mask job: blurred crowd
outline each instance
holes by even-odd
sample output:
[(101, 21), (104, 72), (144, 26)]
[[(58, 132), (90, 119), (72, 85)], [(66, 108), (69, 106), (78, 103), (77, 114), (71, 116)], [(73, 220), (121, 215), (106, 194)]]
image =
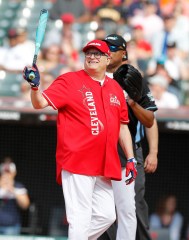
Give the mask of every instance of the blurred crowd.
[(28, 192), (24, 185), (16, 180), (17, 171), (16, 166), (12, 158), (8, 156), (7, 156), (2, 159), (2, 161), (0, 164), (0, 234), (7, 235), (17, 235), (21, 233), (22, 222), (20, 209), (21, 210), (26, 210), (29, 208), (30, 204), (30, 200)]
[(163, 230), (163, 229), (167, 231), (167, 238), (164, 239), (176, 240), (180, 240), (181, 238), (183, 228), (184, 224), (184, 218), (182, 214), (178, 209), (178, 201), (176, 195), (167, 193), (168, 194), (163, 195), (157, 200), (155, 212), (153, 212), (150, 216), (150, 229), (153, 230)]
[[(103, 39), (109, 34), (116, 33), (122, 35), (127, 42), (128, 62), (140, 70), (149, 85), (156, 102), (158, 108), (177, 108), (182, 105), (189, 105), (189, 0), (39, 0), (32, 0), (37, 3), (50, 2), (48, 26), (37, 63), (41, 77), (41, 90), (47, 88), (57, 76), (65, 72), (78, 70), (82, 68), (83, 56), (82, 48), (86, 42), (95, 38)], [(7, 33), (0, 47), (0, 89), (3, 78), (3, 72), (12, 74), (14, 80), (15, 73), (22, 75), (23, 68), (32, 64), (35, 44), (28, 29), (30, 24), (35, 24), (29, 21), (27, 26), (12, 26), (7, 29)], [(30, 102), (30, 85), (23, 79), (20, 83), (20, 97), (25, 101)], [(151, 220), (151, 226), (159, 227), (161, 218), (159, 211), (156, 215), (152, 215)], [(21, 2), (29, 0), (5, 0), (12, 2)], [(187, 239), (189, 239), (189, 227), (188, 225)], [(3, 1), (0, 0), (0, 8)], [(165, 226), (171, 226), (166, 222)], [(35, 29), (37, 25), (36, 20)]]
[[(41, 76), (41, 87), (43, 91), (57, 76), (65, 72), (81, 69), (83, 60), (82, 46), (88, 41), (95, 38), (104, 39), (106, 35), (113, 33), (120, 34), (126, 39), (127, 45), (129, 63), (138, 68), (148, 82), (154, 97), (159, 108), (177, 108), (181, 105), (189, 105), (189, 0), (87, 0), (47, 0), (53, 4), (49, 11), (49, 23), (52, 27), (47, 30), (37, 64), (39, 68)], [(0, 70), (12, 73), (21, 73), (25, 65), (31, 65), (34, 51), (34, 41), (29, 38), (27, 26), (23, 27), (9, 28), (7, 32), (7, 36), (0, 48)], [(21, 96), (24, 100), (29, 100), (29, 85), (22, 80), (20, 88)], [(44, 0), (41, 2), (48, 2)]]

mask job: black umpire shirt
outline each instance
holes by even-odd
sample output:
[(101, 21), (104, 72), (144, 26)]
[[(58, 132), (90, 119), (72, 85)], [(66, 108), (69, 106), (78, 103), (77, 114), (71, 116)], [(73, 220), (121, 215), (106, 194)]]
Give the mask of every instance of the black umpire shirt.
[[(134, 114), (130, 106), (128, 104), (129, 117), (130, 121), (128, 126), (130, 131), (133, 143), (134, 151), (135, 152), (137, 143), (138, 144), (140, 144), (140, 139), (141, 141), (144, 136), (143, 131), (143, 127)], [(137, 103), (142, 107), (145, 109), (155, 112), (158, 109), (155, 103), (154, 97), (152, 95), (145, 79), (143, 79), (143, 88), (142, 97)], [(118, 143), (118, 151), (122, 167), (125, 167), (126, 164), (126, 160), (125, 155), (120, 145)], [(136, 135), (138, 135), (137, 137), (136, 139)], [(138, 125), (138, 129), (137, 127)]]

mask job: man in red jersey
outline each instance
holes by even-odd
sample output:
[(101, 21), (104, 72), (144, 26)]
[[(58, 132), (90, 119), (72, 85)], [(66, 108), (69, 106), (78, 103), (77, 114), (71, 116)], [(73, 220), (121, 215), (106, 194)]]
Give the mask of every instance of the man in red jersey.
[[(127, 108), (123, 92), (118, 83), (105, 75), (106, 68), (110, 61), (110, 51), (107, 44), (103, 41), (99, 40), (93, 40), (82, 49), (85, 54), (84, 69), (79, 71), (66, 73), (58, 77), (47, 89), (42, 92), (39, 90), (40, 76), (36, 65), (31, 68), (25, 67), (23, 74), (24, 79), (28, 81), (31, 86), (31, 100), (34, 108), (40, 109), (51, 106), (58, 111), (57, 124), (57, 148), (56, 152), (57, 174), (57, 182), (63, 186), (67, 218), (69, 225), (69, 240), (95, 240), (114, 222), (116, 218), (111, 180), (121, 180), (121, 167), (117, 150), (117, 144), (118, 140), (128, 160), (126, 167), (126, 173), (135, 179), (137, 174), (135, 166), (135, 161), (132, 146), (132, 142), (129, 130), (127, 125), (129, 121)], [(36, 74), (33, 80), (28, 79), (32, 70)]]

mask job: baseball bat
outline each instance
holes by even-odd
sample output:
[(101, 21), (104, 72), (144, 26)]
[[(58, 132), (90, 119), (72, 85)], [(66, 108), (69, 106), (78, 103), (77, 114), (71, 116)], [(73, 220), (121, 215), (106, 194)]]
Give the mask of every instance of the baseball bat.
[[(46, 24), (47, 26), (48, 14), (48, 10), (44, 9), (43, 8), (40, 12), (40, 15), (38, 25), (36, 31), (35, 46), (35, 50), (33, 59), (33, 63), (32, 65), (36, 64), (39, 51), (45, 34)], [(29, 79), (31, 80), (35, 78), (35, 74), (34, 71), (30, 71), (32, 72), (29, 75)]]

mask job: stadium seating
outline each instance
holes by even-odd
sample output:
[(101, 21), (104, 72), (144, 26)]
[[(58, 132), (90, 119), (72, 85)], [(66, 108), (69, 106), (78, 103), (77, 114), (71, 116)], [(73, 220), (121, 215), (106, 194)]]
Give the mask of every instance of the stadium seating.
[[(9, 28), (18, 28), (19, 26), (27, 28), (29, 35), (29, 40), (35, 40), (36, 27), (39, 17), (40, 10), (44, 8), (50, 9), (52, 5), (52, 2), (47, 0), (45, 1), (27, 1), (23, 0), (17, 1), (0, 1), (0, 46), (7, 45), (7, 32)], [(1, 70), (0, 77), (0, 96), (6, 96), (21, 97), (20, 89), (20, 85), (22, 80), (21, 74), (14, 74), (2, 71)], [(26, 16), (29, 11), (31, 15)], [(24, 11), (26, 13), (24, 16)]]
[(189, 81), (181, 81), (180, 86), (181, 84), (180, 88), (181, 86), (182, 94), (182, 103), (185, 105), (189, 106)]
[(20, 84), (22, 80), (22, 76), (21, 74), (9, 73), (5, 72), (5, 76), (1, 78), (0, 79), (0, 96), (6, 96), (19, 97), (20, 95)]
[(3, 43), (3, 40), (6, 36), (7, 30), (11, 27), (14, 20), (16, 16), (18, 10), (20, 6), (20, 2), (14, 1), (1, 1), (0, 4), (0, 45), (4, 44)]

